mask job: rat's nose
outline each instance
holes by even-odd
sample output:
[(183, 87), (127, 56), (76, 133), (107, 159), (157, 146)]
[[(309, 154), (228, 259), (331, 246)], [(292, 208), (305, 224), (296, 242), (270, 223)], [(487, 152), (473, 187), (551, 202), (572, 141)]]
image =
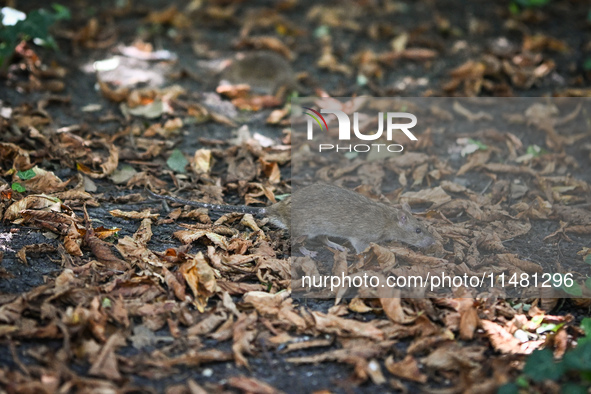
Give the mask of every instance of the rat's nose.
[(435, 239), (432, 237), (427, 237), (429, 238), (426, 238), (421, 242), (421, 246), (424, 247), (428, 247), (434, 244), (435, 243)]

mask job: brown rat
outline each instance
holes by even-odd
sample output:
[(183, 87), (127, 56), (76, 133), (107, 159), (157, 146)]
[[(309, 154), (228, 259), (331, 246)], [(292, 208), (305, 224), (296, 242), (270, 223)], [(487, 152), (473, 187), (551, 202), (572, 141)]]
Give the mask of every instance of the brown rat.
[(359, 254), (372, 242), (377, 243), (395, 240), (423, 248), (433, 245), (435, 239), (428, 231), (425, 225), (413, 216), (407, 203), (400, 209), (375, 201), (355, 192), (337, 186), (325, 184), (314, 184), (297, 190), (287, 199), (266, 207), (220, 205), (190, 201), (155, 194), (149, 191), (152, 196), (178, 203), (223, 212), (249, 213), (261, 217), (267, 217), (271, 223), (280, 228), (290, 229), (293, 237), (305, 236), (312, 238), (319, 236), (336, 237), (348, 240)]
[(234, 60), (222, 73), (221, 78), (233, 84), (248, 84), (253, 92), (259, 94), (274, 94), (280, 89), (291, 89), (300, 91), (305, 90), (298, 83), (291, 66), (287, 60), (276, 53), (267, 51), (260, 51), (246, 54), (243, 58)]

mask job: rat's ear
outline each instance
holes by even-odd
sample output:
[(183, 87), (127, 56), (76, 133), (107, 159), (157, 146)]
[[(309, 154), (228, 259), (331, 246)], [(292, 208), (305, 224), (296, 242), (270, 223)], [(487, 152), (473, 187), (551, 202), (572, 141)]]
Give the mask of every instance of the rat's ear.
[(404, 202), (402, 205), (402, 207), (405, 211), (410, 212), (411, 212), (411, 209), (407, 202)]
[(403, 211), (399, 210), (398, 213), (398, 217), (399, 223), (400, 225), (404, 225), (407, 221), (407, 214)]

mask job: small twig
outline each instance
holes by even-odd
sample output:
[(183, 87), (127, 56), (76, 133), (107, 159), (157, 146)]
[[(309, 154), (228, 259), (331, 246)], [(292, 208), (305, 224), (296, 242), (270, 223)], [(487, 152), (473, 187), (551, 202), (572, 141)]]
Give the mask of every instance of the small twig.
[(485, 187), (480, 193), (480, 195), (483, 195), (493, 182), (492, 178), (487, 185)]
[(16, 347), (13, 341), (12, 342), (12, 338), (8, 337), (9, 344), (9, 348), (14, 362), (27, 376), (31, 376), (31, 374), (29, 370), (26, 366), (20, 359), (18, 355)]

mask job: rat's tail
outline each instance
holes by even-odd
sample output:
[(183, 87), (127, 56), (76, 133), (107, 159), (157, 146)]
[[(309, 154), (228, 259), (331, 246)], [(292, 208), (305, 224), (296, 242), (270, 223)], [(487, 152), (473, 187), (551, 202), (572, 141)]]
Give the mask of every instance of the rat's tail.
[(165, 200), (176, 203), (221, 212), (234, 212), (246, 214), (251, 214), (257, 216), (264, 216), (266, 213), (266, 207), (253, 207), (242, 205), (224, 205), (207, 203), (187, 200), (174, 197), (170, 196), (160, 195), (155, 193), (148, 189), (146, 189), (147, 193), (154, 197), (158, 199)]

